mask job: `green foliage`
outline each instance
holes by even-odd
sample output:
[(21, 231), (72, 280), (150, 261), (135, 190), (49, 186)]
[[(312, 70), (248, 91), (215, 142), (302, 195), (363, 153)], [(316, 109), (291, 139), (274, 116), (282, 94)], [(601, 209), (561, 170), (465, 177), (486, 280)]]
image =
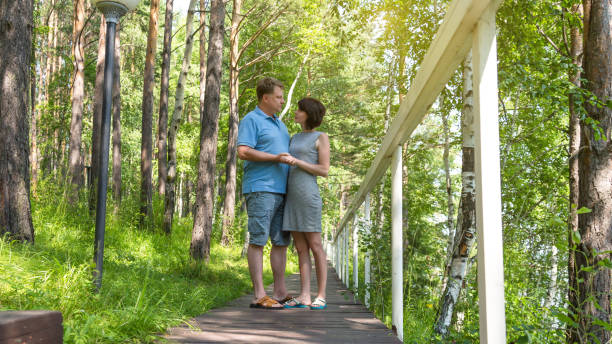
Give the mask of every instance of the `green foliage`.
[[(206, 312), (250, 291), (251, 285), (246, 260), (240, 256), (240, 248), (224, 248), (213, 244), (211, 260), (207, 265), (189, 260), (189, 245), (192, 225), (190, 219), (179, 218), (171, 238), (159, 232), (140, 231), (133, 215), (137, 206), (134, 200), (126, 200), (116, 216), (107, 216), (103, 282), (101, 291), (95, 294), (92, 280), (93, 266), (93, 219), (88, 216), (86, 206), (80, 204), (75, 207), (56, 202), (56, 189), (49, 183), (42, 185), (44, 190), (38, 201), (33, 202), (33, 219), (37, 231), (36, 244), (31, 246), (0, 239), (0, 310), (52, 309), (61, 311), (64, 318), (64, 339), (66, 343), (80, 343), (155, 342), (168, 327), (178, 325), (189, 318)], [(266, 267), (264, 274), (265, 283), (272, 283), (271, 269)], [(288, 265), (288, 274), (297, 269), (292, 259)]]

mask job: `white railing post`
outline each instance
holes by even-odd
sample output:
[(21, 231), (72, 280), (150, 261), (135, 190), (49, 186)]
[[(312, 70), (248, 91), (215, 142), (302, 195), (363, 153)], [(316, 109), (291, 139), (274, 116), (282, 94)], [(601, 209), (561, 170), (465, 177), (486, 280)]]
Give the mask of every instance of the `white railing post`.
[(345, 252), (345, 246), (344, 239), (345, 231), (343, 227), (340, 235), (339, 242), (339, 249), (340, 255), (339, 259), (340, 269), (340, 278), (343, 284), (344, 284), (345, 278), (345, 264), (344, 260)]
[(358, 292), (358, 283), (359, 277), (358, 270), (359, 272), (358, 264), (359, 266), (358, 257), (358, 239), (359, 221), (356, 215), (354, 219), (353, 232), (353, 286), (355, 293), (355, 303)]
[(334, 244), (334, 258), (335, 270), (338, 277), (339, 278), (340, 278), (339, 261), (339, 246), (340, 238), (337, 238), (336, 242)]
[(394, 151), (391, 165), (392, 181), (392, 195), (391, 199), (392, 213), (392, 304), (392, 323), (396, 330), (398, 338), (403, 342), (403, 275), (402, 256), (403, 252), (402, 245), (402, 184), (402, 148), (399, 144)]
[(350, 239), (349, 234), (350, 228), (350, 224), (347, 224), (347, 229), (346, 227), (344, 232), (345, 242), (345, 255), (344, 259), (345, 265), (345, 272), (344, 270), (345, 278), (345, 285), (348, 289), (350, 285), (349, 264), (350, 254), (349, 247), (349, 243)]
[(472, 50), (473, 58), (474, 112), (476, 146), (475, 151), (476, 193), (476, 210), (478, 237), (478, 286), (479, 302), (480, 342), (484, 344), (497, 344), (506, 342), (504, 291), (501, 197), (499, 142), (497, 65), (495, 19), (495, 9), (491, 7), (483, 13), (477, 24), (474, 34)]
[[(364, 262), (364, 276), (365, 274), (364, 283), (365, 291), (364, 300), (365, 306), (369, 308), (369, 301), (370, 293), (369, 295), (370, 277), (370, 251), (366, 250)], [(371, 233), (370, 210), (370, 194), (366, 194), (364, 210), (364, 217), (367, 235)]]

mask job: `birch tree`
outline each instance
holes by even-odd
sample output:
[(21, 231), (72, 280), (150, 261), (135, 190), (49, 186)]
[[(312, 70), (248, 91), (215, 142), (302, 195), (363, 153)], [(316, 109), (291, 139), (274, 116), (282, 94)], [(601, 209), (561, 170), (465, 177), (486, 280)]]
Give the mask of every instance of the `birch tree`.
[(169, 86), (169, 79), (171, 56), (172, 30), (173, 14), (173, 0), (166, 0), (164, 34), (162, 60), (161, 78), (159, 107), (158, 128), (157, 144), (158, 172), (158, 191), (160, 195), (164, 195), (167, 175), (167, 141), (168, 108)]
[(470, 253), (476, 237), (475, 185), (474, 154), (475, 141), (473, 129), (473, 98), (471, 54), (470, 52), (464, 61), (463, 76), (463, 107), (461, 116), (462, 136), (462, 189), (456, 228), (452, 258), (446, 272), (448, 280), (440, 302), (437, 319), (434, 328), (436, 333), (446, 335), (452, 319), (454, 308), (462, 288), (464, 278), (467, 271)]
[(165, 195), (163, 231), (168, 234), (171, 232), (173, 215), (175, 206), (176, 190), (175, 182), (176, 178), (176, 138), (183, 112), (185, 84), (189, 70), (191, 59), (191, 55), (193, 44), (192, 24), (194, 15), (196, 0), (190, 0), (188, 14), (186, 20), (186, 42), (181, 71), (179, 77), (175, 95), (175, 101), (173, 113), (168, 135), (168, 166)]

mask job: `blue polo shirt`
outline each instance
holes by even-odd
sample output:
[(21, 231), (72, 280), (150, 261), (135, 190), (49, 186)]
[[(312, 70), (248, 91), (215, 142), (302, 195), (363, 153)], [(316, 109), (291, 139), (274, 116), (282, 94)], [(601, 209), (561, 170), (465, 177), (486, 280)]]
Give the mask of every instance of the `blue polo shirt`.
[[(290, 137), (286, 126), (276, 115), (272, 116), (268, 116), (258, 106), (254, 110), (249, 113), (240, 121), (237, 146), (248, 146), (256, 150), (272, 154), (285, 153), (289, 151), (289, 145)], [(244, 161), (244, 173), (242, 181), (242, 194), (254, 192), (269, 192), (282, 194), (286, 193), (287, 178), (289, 169), (289, 165), (273, 162), (262, 162)]]

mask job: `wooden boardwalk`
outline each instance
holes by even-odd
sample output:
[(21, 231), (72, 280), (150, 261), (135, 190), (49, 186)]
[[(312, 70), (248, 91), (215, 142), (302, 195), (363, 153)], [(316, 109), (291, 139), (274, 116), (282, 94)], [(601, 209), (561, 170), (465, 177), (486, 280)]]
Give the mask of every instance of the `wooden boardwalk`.
[[(246, 295), (228, 303), (225, 307), (212, 310), (191, 320), (189, 325), (170, 329), (165, 337), (170, 343), (368, 343), (401, 343), (388, 328), (360, 303), (354, 301), (353, 294), (346, 289), (336, 275), (333, 268), (329, 267), (327, 294), (328, 308), (321, 311), (306, 309), (265, 310), (248, 308), (252, 295)], [(299, 274), (287, 276), (286, 280), (290, 295), (299, 295)], [(316, 289), (314, 268), (312, 286)], [(271, 287), (266, 290), (271, 296)]]

